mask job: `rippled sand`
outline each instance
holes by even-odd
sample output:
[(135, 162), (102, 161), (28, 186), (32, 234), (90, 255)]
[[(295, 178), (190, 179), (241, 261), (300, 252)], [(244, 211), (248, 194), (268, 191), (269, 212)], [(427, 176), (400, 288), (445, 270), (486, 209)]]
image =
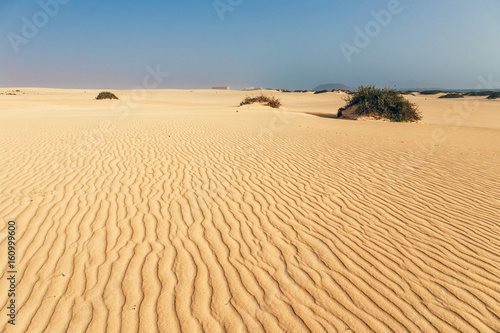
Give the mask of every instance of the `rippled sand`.
[[(7, 220), (14, 219), (17, 224), (17, 326), (7, 325), (7, 273), (2, 273), (0, 285), (1, 331), (18, 332), (341, 332), (500, 332), (500, 102), (476, 98), (443, 101), (431, 96), (409, 97), (420, 105), (425, 123), (417, 124), (341, 120), (307, 115), (335, 113), (343, 103), (341, 93), (313, 94), (264, 92), (282, 98), (283, 108), (279, 111), (257, 105), (237, 107), (247, 93), (235, 91), (181, 90), (149, 91), (143, 95), (129, 91), (116, 91), (121, 101), (95, 101), (97, 91), (17, 88), (25, 95), (0, 95), (0, 249), (6, 249)], [(6, 267), (7, 255), (0, 255), (0, 267)]]

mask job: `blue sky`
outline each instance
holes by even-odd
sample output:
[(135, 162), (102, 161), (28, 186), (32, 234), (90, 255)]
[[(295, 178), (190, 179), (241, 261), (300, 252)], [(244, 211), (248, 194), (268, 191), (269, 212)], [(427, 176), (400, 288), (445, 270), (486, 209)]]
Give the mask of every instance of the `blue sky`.
[[(44, 0), (39, 2), (22, 0), (1, 0), (0, 8), (0, 87), (18, 86), (129, 89), (140, 85), (148, 66), (170, 73), (158, 88), (208, 88), (215, 85), (229, 85), (235, 88), (254, 86), (293, 89), (311, 89), (322, 83), (342, 83), (352, 86), (365, 84), (453, 88), (478, 88), (478, 77), (492, 75), (493, 81), (500, 81), (500, 2), (496, 0), (469, 1), (461, 0), (426, 1), (422, 0), (340, 0), (336, 1), (274, 0), (216, 0), (220, 8), (225, 8), (226, 12), (216, 11), (213, 0), (169, 1), (146, 0), (142, 1)], [(381, 12), (390, 13), (390, 17), (382, 15), (380, 24), (372, 14)], [(44, 10), (40, 4), (53, 4), (45, 8), (54, 9), (53, 3), (58, 3), (58, 11)], [(362, 43), (356, 43), (357, 30), (366, 35)], [(36, 28), (36, 34), (25, 26), (31, 24)], [(346, 57), (346, 44), (352, 52)]]

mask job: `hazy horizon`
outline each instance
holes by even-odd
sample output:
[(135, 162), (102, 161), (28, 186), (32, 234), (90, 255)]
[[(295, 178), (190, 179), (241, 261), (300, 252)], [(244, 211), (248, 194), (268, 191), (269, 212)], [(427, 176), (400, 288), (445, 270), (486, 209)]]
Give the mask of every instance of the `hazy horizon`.
[(499, 43), (495, 43), (500, 32), (500, 3), (490, 0), (475, 3), (448, 0), (430, 4), (408, 0), (334, 2), (321, 0), (315, 3), (275, 1), (271, 3), (260, 1), (193, 1), (189, 4), (179, 2), (147, 1), (139, 4), (131, 1), (104, 3), (93, 1), (44, 0), (34, 3), (23, 1), (5, 1), (0, 4), (0, 87), (96, 88), (125, 89), (144, 87), (145, 77), (156, 77), (151, 71), (160, 73), (161, 80), (146, 82), (152, 88), (166, 88), (193, 89), (227, 85), (234, 89), (249, 87), (296, 89), (312, 89), (320, 84), (339, 83), (353, 87), (362, 84), (408, 88), (475, 89), (500, 89)]

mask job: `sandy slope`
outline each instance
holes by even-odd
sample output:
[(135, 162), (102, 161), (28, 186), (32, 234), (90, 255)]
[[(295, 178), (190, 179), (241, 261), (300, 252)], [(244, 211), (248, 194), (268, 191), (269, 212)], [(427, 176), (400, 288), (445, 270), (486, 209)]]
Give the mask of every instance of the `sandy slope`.
[[(414, 124), (326, 119), (303, 113), (334, 113), (343, 103), (341, 94), (331, 93), (319, 95), (274, 93), (284, 101), (283, 112), (260, 106), (236, 107), (246, 93), (233, 91), (149, 91), (139, 102), (130, 91), (117, 91), (121, 101), (94, 101), (97, 91), (24, 89), (25, 95), (0, 97), (0, 249), (6, 249), (6, 220), (15, 219), (18, 226), (18, 312), (15, 330), (6, 324), (7, 280), (3, 272), (0, 283), (0, 331), (25, 332), (180, 332), (408, 332), (500, 332), (500, 166), (500, 102), (477, 99), (444, 101), (431, 97), (413, 96), (424, 115), (424, 124)], [(0, 267), (6, 267), (6, 256), (0, 255)]]

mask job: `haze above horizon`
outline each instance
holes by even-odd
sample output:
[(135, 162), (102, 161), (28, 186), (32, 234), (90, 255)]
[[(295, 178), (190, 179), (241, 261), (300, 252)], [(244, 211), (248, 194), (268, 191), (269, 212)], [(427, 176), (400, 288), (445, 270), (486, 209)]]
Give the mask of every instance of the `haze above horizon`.
[(237, 89), (251, 86), (290, 89), (311, 89), (324, 83), (340, 83), (350, 86), (369, 84), (402, 88), (500, 89), (499, 43), (500, 27), (500, 2), (492, 0), (478, 2), (445, 0), (431, 3), (407, 0), (316, 1), (312, 2), (278, 0), (273, 2), (236, 0), (194, 1), (188, 2), (147, 0), (139, 3), (128, 0), (106, 2), (65, 0), (17, 1), (9, 0), (0, 4), (0, 87), (33, 87), (130, 89), (143, 86), (144, 77), (154, 71), (161, 77), (151, 88), (209, 88), (213, 86), (230, 86)]

